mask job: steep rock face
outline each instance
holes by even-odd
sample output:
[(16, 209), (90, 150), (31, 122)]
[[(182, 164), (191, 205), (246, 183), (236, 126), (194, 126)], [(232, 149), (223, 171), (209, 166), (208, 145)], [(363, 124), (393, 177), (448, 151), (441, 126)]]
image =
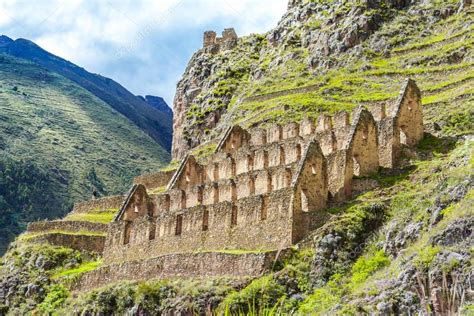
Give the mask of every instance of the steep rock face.
[[(415, 16), (426, 24), (434, 23), (455, 13), (461, 5), (452, 1), (441, 5), (431, 1), (388, 0), (384, 1), (345, 1), (339, 0), (331, 2), (291, 0), (288, 5), (288, 9), (275, 28), (263, 35), (254, 34), (239, 38), (237, 45), (233, 48), (218, 52), (201, 49), (193, 55), (177, 88), (174, 103), (174, 132), (172, 153), (173, 159), (180, 159), (191, 149), (220, 135), (228, 125), (235, 123), (237, 117), (246, 119), (250, 109), (239, 110), (239, 106), (246, 98), (260, 94), (259, 89), (253, 89), (257, 84), (265, 89), (266, 81), (274, 86), (282, 80), (282, 87), (293, 79), (301, 81), (303, 77), (309, 82), (332, 70), (366, 60), (371, 56), (388, 55), (393, 47), (399, 44), (391, 33), (381, 31), (382, 27), (391, 21), (404, 16)], [(404, 33), (400, 37), (406, 39), (415, 33), (412, 27), (404, 27), (396, 31)], [(263, 114), (261, 118), (254, 120), (254, 124), (259, 124), (267, 119)]]

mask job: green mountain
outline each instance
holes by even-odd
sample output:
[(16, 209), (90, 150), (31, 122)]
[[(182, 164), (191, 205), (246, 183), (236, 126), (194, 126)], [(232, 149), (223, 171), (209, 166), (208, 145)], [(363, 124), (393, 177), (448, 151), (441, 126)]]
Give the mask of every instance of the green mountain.
[(27, 222), (40, 218), (50, 218), (62, 215), (69, 209), (74, 201), (89, 199), (94, 189), (101, 194), (112, 194), (125, 192), (132, 177), (144, 172), (161, 168), (169, 161), (169, 154), (149, 136), (126, 117), (103, 101), (72, 81), (60, 75), (28, 61), (2, 54), (0, 60), (0, 176), (2, 183), (0, 190), (0, 205), (2, 206), (0, 250), (4, 250), (9, 240), (25, 226)]
[(91, 73), (80, 67), (66, 60), (52, 54), (48, 52), (29, 40), (23, 39), (13, 40), (3, 35), (0, 39), (0, 52), (31, 61), (49, 70), (57, 73), (69, 79), (90, 92), (97, 97), (125, 116), (154, 139), (159, 144), (164, 148), (169, 151), (171, 147), (172, 133), (172, 121), (173, 115), (167, 106), (163, 108), (153, 106), (141, 98), (134, 95), (118, 83), (111, 79), (100, 75)]
[[(365, 178), (357, 178), (375, 187), (329, 209), (330, 217), (323, 225), (273, 263), (272, 270), (258, 277), (234, 278), (227, 277), (187, 279), (148, 280), (139, 282), (122, 282), (80, 293), (75, 292), (74, 283), (83, 273), (99, 268), (107, 274), (107, 263), (100, 255), (44, 243), (33, 243), (35, 232), (24, 234), (15, 241), (4, 257), (0, 272), (0, 311), (6, 314), (147, 315), (425, 315), (472, 315), (474, 308), (472, 283), (474, 208), (474, 145), (473, 48), (474, 9), (469, 0), (290, 0), (288, 9), (275, 28), (264, 34), (253, 34), (234, 41), (208, 46), (195, 53), (178, 85), (174, 109), (173, 158), (179, 159), (191, 151), (197, 156), (204, 156), (215, 149), (217, 141), (227, 127), (236, 123), (245, 127), (264, 126), (301, 120), (306, 116), (315, 119), (321, 114), (353, 109), (357, 106), (390, 105), (396, 100), (402, 82), (407, 76), (415, 79), (422, 92), (425, 137), (416, 148), (407, 149), (398, 168)], [(220, 249), (226, 255), (262, 254), (263, 249)], [(104, 222), (103, 214), (89, 214), (89, 222)], [(106, 219), (113, 217), (109, 209)]]

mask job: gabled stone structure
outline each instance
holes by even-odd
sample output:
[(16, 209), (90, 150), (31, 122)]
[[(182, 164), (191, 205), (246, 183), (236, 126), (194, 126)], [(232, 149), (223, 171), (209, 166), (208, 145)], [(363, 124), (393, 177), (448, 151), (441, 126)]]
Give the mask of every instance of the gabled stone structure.
[(414, 146), (423, 138), (423, 123), (421, 97), (421, 93), (415, 82), (411, 79), (407, 79), (402, 88), (398, 99), (393, 108), (389, 109), (389, 115), (386, 114), (384, 108), (380, 108), (373, 110), (375, 117), (379, 118), (378, 124), (379, 130), (379, 162), (382, 167), (387, 168), (392, 168), (396, 166), (400, 155), (401, 145)]
[[(186, 156), (172, 177), (166, 173), (162, 173), (169, 181), (164, 192), (153, 193), (156, 186), (166, 182), (157, 180), (158, 173), (136, 180), (113, 222), (109, 224), (104, 249), (104, 261), (110, 266), (85, 274), (81, 279), (81, 287), (89, 288), (111, 280), (126, 279), (138, 279), (144, 276), (171, 276), (177, 268), (176, 275), (186, 276), (213, 275), (238, 275), (226, 270), (225, 266), (245, 265), (246, 274), (255, 275), (268, 268), (280, 250), (288, 248), (306, 237), (310, 231), (325, 223), (329, 215), (325, 210), (329, 203), (337, 203), (351, 197), (354, 184), (359, 192), (361, 187), (354, 176), (364, 177), (376, 173), (380, 167), (393, 168), (398, 162), (402, 146), (415, 146), (423, 136), (423, 125), (420, 92), (413, 81), (407, 80), (396, 103), (386, 112), (384, 107), (368, 109), (359, 106), (352, 113), (338, 112), (333, 117), (321, 114), (316, 122), (306, 118), (300, 124), (292, 123), (283, 126), (275, 125), (266, 130), (259, 128), (246, 130), (238, 126), (229, 127), (211, 157), (199, 160), (191, 155)], [(229, 249), (258, 250), (266, 255), (215, 255)], [(139, 263), (141, 268), (133, 278), (117, 271), (131, 271)], [(226, 259), (224, 266), (208, 261), (218, 257)], [(117, 272), (108, 278), (115, 264)]]
[(134, 185), (114, 222), (110, 225), (104, 252), (105, 260), (109, 262), (151, 257), (168, 254), (225, 249), (276, 249), (287, 248), (305, 237), (310, 230), (322, 224), (327, 215), (324, 211), (328, 202), (343, 201), (351, 196), (353, 176), (369, 176), (377, 172), (380, 166), (393, 167), (397, 161), (401, 145), (413, 146), (420, 140), (423, 135), (420, 93), (413, 81), (407, 80), (395, 105), (388, 115), (381, 109), (377, 114), (378, 122), (371, 112), (361, 107), (356, 108), (353, 113), (339, 112), (333, 117), (321, 115), (316, 123), (306, 119), (300, 124), (292, 123), (285, 126), (274, 125), (267, 130), (255, 129), (248, 131), (238, 126), (229, 127), (220, 141), (214, 154), (200, 162), (192, 154), (186, 157), (171, 179), (165, 192), (158, 194), (148, 194), (144, 185)]

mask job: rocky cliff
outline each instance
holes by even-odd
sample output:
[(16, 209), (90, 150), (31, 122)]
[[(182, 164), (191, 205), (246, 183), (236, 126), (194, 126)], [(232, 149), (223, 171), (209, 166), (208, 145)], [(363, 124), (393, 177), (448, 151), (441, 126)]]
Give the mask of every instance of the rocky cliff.
[[(371, 72), (394, 69), (387, 66), (406, 67), (448, 64), (455, 60), (456, 64), (471, 60), (472, 54), (465, 50), (458, 51), (450, 60), (439, 55), (435, 61), (414, 56), (405, 59), (400, 57), (400, 47), (408, 41), (433, 37), (432, 26), (441, 24), (458, 11), (469, 5), (466, 1), (448, 1), (444, 2), (396, 0), (376, 1), (313, 1), (290, 1), (286, 12), (274, 29), (262, 35), (253, 34), (238, 39), (238, 43), (217, 52), (204, 48), (195, 53), (189, 63), (181, 80), (178, 84), (174, 104), (174, 132), (172, 154), (174, 159), (182, 158), (188, 150), (219, 135), (227, 126), (240, 120), (249, 125), (282, 120), (273, 114), (266, 115), (262, 105), (252, 101), (271, 100), (265, 107), (284, 106), (288, 120), (301, 120), (301, 111), (310, 116), (329, 111), (351, 108), (361, 101), (385, 101), (394, 95), (395, 85), (386, 85), (382, 77), (375, 79)], [(336, 71), (352, 74), (361, 73), (350, 85), (359, 85), (363, 89), (348, 88), (342, 77), (337, 78)], [(449, 31), (453, 34), (469, 26), (459, 25)], [(369, 75), (371, 87), (362, 83)], [(377, 96), (372, 94), (375, 85), (379, 87)], [(362, 93), (366, 94), (366, 98), (359, 98)]]

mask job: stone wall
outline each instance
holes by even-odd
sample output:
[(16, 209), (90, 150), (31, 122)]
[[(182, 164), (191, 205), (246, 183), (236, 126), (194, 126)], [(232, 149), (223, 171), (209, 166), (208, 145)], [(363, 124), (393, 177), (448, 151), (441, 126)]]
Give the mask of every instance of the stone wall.
[(105, 211), (113, 209), (119, 209), (125, 197), (121, 195), (115, 195), (117, 196), (112, 196), (95, 199), (88, 201), (75, 203), (73, 209), (71, 213), (85, 213)]
[(161, 187), (167, 186), (170, 181), (176, 170), (171, 170), (167, 171), (162, 171), (154, 173), (145, 174), (134, 178), (133, 183), (134, 184), (140, 184), (144, 185), (147, 189), (148, 190), (152, 190)]
[(206, 52), (211, 53), (218, 53), (219, 51), (223, 51), (232, 49), (237, 44), (238, 36), (233, 28), (226, 28), (222, 33), (222, 37), (217, 37), (216, 32), (212, 31), (205, 31), (203, 38), (203, 48)]
[(52, 245), (66, 247), (82, 251), (87, 251), (91, 252), (102, 253), (104, 249), (105, 241), (106, 237), (98, 235), (80, 235), (76, 234), (54, 233), (45, 233), (33, 238), (32, 241), (35, 242), (46, 242)]
[(316, 122), (306, 119), (301, 124), (291, 123), (284, 126), (275, 125), (266, 130), (257, 129), (249, 132), (236, 125), (228, 129), (219, 143), (215, 153), (202, 162), (189, 155), (185, 158), (169, 183), (166, 192), (149, 196), (143, 185), (134, 185), (115, 221), (109, 228), (105, 252), (106, 261), (117, 261), (144, 258), (179, 252), (184, 253), (200, 250), (237, 249), (277, 249), (290, 246), (303, 238), (315, 227), (324, 223), (327, 214), (324, 210), (329, 202), (341, 202), (351, 197), (353, 176), (368, 176), (378, 171), (379, 166), (393, 166), (398, 158), (398, 151), (401, 145), (413, 145), (421, 138), (419, 128), (422, 123), (419, 89), (411, 81), (407, 81), (397, 102), (387, 115), (382, 107), (371, 109), (377, 114), (378, 122), (370, 111), (358, 106), (352, 113), (338, 112), (333, 116), (321, 115)]
[(118, 221), (109, 225), (106, 247), (104, 258), (108, 262), (146, 258), (167, 254), (180, 252), (184, 253), (197, 251), (231, 249), (254, 249), (258, 239), (259, 249), (269, 250), (289, 247), (292, 243), (292, 235), (291, 202), (293, 192), (291, 188), (287, 188), (261, 195), (254, 195), (238, 199), (234, 203), (230, 201), (219, 202), (211, 205), (200, 205), (184, 209), (179, 209), (159, 214), (157, 218), (150, 216), (143, 216), (133, 221)]
[(101, 267), (96, 270), (82, 274), (72, 287), (75, 292), (87, 291), (97, 287), (123, 280), (130, 280), (135, 281), (155, 279), (162, 279), (175, 277), (186, 278), (200, 278), (217, 276), (238, 277), (256, 277), (261, 275), (272, 268), (277, 258), (281, 258), (284, 254), (275, 252), (251, 253), (236, 254), (212, 252), (205, 252), (201, 253), (175, 254), (161, 256), (146, 260), (135, 260)]
[(108, 226), (104, 223), (96, 223), (84, 221), (75, 221), (60, 220), (56, 221), (45, 221), (35, 222), (28, 224), (27, 231), (31, 233), (35, 232), (58, 231), (63, 231), (78, 232), (82, 231), (93, 232), (106, 232)]

